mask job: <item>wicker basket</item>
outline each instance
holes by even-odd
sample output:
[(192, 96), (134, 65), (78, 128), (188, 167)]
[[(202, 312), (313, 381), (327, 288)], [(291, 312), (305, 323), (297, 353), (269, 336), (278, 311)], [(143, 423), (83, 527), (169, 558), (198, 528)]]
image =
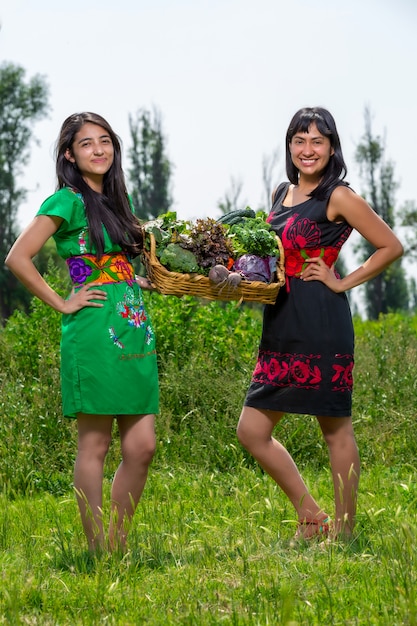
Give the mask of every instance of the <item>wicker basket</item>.
[(162, 265), (156, 255), (156, 245), (154, 236), (150, 233), (146, 233), (150, 249), (143, 252), (143, 259), (147, 272), (148, 277), (159, 293), (166, 295), (174, 295), (180, 297), (186, 295), (190, 295), (211, 300), (234, 301), (251, 301), (269, 304), (275, 303), (278, 292), (285, 282), (284, 263), (284, 252), (281, 241), (277, 238), (280, 255), (277, 261), (276, 276), (276, 281), (269, 284), (259, 281), (249, 281), (243, 280), (238, 287), (234, 288), (214, 284), (205, 276), (198, 274), (180, 273), (172, 272)]

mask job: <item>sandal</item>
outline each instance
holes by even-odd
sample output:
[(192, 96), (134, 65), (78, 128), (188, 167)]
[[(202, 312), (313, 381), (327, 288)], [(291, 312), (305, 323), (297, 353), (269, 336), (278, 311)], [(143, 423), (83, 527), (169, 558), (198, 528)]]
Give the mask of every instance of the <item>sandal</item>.
[(331, 528), (331, 521), (329, 516), (321, 520), (313, 519), (308, 519), (308, 518), (298, 521), (298, 527), (294, 539), (299, 540), (309, 541), (313, 539), (320, 538), (326, 539), (329, 536)]

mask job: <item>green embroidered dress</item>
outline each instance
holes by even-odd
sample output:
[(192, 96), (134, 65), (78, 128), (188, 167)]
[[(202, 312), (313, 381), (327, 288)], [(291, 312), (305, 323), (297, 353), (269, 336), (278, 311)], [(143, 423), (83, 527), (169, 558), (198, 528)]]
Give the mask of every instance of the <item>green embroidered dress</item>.
[(144, 305), (142, 291), (134, 279), (133, 267), (119, 246), (114, 245), (104, 229), (104, 255), (99, 263), (89, 245), (87, 221), (82, 196), (68, 188), (63, 188), (45, 200), (37, 214), (54, 216), (64, 219), (54, 236), (59, 255), (66, 260), (75, 289), (89, 282), (96, 281), (102, 282), (100, 289), (107, 292), (107, 298), (102, 308), (86, 307), (75, 313), (62, 316), (61, 362), (61, 381), (63, 413), (66, 417), (74, 418), (78, 412), (100, 415), (114, 415), (159, 413), (158, 376), (154, 332)]

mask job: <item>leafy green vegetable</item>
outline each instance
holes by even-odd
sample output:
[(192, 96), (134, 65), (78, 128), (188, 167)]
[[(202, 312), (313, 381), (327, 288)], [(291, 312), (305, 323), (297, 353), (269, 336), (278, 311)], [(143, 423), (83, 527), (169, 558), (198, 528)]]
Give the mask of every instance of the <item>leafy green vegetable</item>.
[(156, 255), (160, 256), (167, 245), (171, 242), (176, 240), (180, 234), (189, 232), (191, 227), (190, 222), (183, 220), (178, 220), (176, 212), (172, 211), (161, 215), (154, 219), (142, 224), (145, 232), (153, 234), (156, 242)]
[(189, 232), (190, 228), (190, 222), (183, 220), (178, 220), (176, 211), (170, 211), (157, 217), (162, 221), (162, 228), (167, 231), (171, 232), (182, 233)]
[(195, 255), (190, 250), (186, 250), (177, 243), (169, 243), (164, 249), (161, 254), (160, 259), (161, 264), (168, 268), (170, 271), (182, 273), (195, 273), (199, 271), (199, 267)]
[(228, 228), (211, 218), (205, 219), (197, 219), (187, 238), (183, 238), (182, 245), (193, 252), (201, 269), (202, 269), (204, 274), (208, 274), (210, 268), (218, 264), (227, 266), (231, 257), (233, 256), (233, 249), (231, 241), (227, 236), (227, 229)]
[(265, 215), (260, 211), (255, 218), (244, 218), (242, 222), (231, 226), (227, 234), (231, 239), (235, 256), (239, 257), (245, 254), (253, 254), (260, 257), (273, 256), (279, 256), (279, 251), (275, 235), (268, 224), (265, 220)]

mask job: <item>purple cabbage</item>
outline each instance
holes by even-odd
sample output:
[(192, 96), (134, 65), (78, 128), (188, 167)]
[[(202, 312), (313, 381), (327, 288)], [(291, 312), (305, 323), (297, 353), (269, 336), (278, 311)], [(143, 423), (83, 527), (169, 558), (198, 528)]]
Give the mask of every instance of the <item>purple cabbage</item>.
[(245, 254), (237, 259), (234, 264), (234, 271), (240, 272), (245, 279), (252, 281), (259, 281), (267, 283), (270, 283), (273, 277), (276, 265), (276, 257), (260, 257), (253, 254)]

